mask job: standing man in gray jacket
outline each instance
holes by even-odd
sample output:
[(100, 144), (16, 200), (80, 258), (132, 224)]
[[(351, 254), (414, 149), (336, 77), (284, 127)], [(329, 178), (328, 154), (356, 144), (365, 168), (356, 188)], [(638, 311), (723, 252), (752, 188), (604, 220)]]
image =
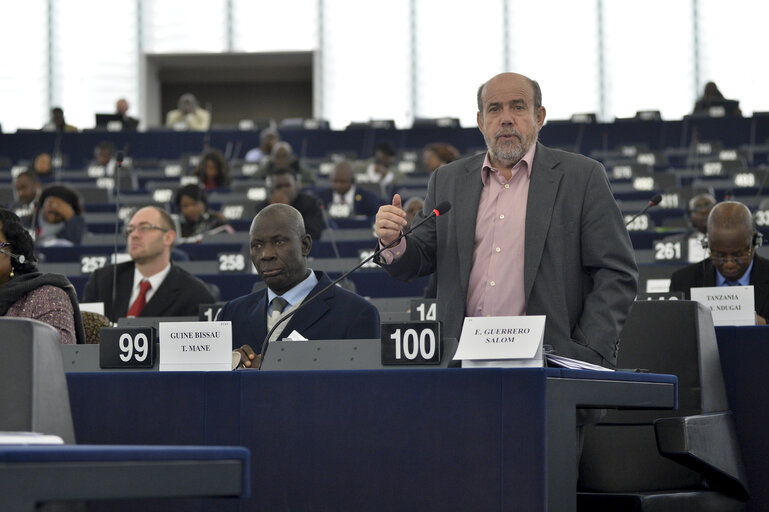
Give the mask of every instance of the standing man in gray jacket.
[[(610, 367), (615, 367), (619, 334), (636, 294), (637, 270), (631, 242), (620, 211), (612, 195), (603, 165), (592, 159), (543, 146), (536, 141), (546, 116), (538, 83), (520, 74), (506, 73), (495, 76), (479, 88), (477, 121), (488, 148), (487, 153), (455, 161), (436, 170), (430, 177), (424, 208), (415, 222), (446, 200), (453, 206), (449, 215), (433, 218), (379, 258), (384, 268), (395, 278), (406, 280), (437, 272), (438, 317), (447, 337), (459, 337), (465, 316), (546, 315), (545, 342), (560, 355)], [(391, 204), (381, 207), (376, 218), (376, 232), (382, 246), (396, 239), (406, 222), (400, 196), (396, 194)]]

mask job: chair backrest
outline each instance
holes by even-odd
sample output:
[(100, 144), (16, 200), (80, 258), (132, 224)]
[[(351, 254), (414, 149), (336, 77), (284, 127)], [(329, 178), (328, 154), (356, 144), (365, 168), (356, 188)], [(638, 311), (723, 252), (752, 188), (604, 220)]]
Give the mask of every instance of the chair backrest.
[(3, 334), (0, 343), (0, 431), (29, 431), (59, 436), (67, 443), (75, 443), (74, 430), (70, 408), (68, 389), (63, 366), (58, 332), (50, 325), (34, 320), (22, 318), (0, 318), (0, 330)]
[[(636, 301), (621, 333), (617, 364), (617, 368), (643, 368), (655, 373), (673, 374), (678, 377), (679, 395), (679, 410), (653, 414), (666, 417), (726, 411), (729, 410), (723, 379), (716, 337), (711, 314), (705, 306), (693, 301)], [(627, 420), (617, 420), (623, 424)], [(624, 415), (616, 414), (617, 419)]]
[[(617, 367), (627, 369), (645, 369), (655, 373), (675, 374), (678, 378), (679, 392), (679, 408), (675, 410), (625, 411), (610, 410), (597, 426), (585, 432), (584, 445), (580, 467), (580, 489), (605, 492), (628, 492), (688, 488), (702, 488), (703, 475), (658, 454), (654, 423), (657, 419), (720, 413), (728, 414), (728, 407), (711, 312), (701, 304), (691, 301), (636, 301), (621, 333)], [(724, 439), (709, 439), (715, 445), (728, 446)]]

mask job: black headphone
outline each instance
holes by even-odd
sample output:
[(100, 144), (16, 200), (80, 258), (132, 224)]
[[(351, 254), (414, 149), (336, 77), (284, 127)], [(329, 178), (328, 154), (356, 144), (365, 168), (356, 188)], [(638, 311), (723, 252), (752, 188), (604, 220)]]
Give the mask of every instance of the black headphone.
[[(756, 249), (762, 246), (763, 242), (763, 237), (762, 232), (754, 231), (752, 236), (751, 243), (752, 248)], [(709, 241), (706, 235), (701, 241), (702, 249), (709, 249)]]
[(0, 253), (4, 254), (18, 261), (19, 264), (24, 264), (27, 258), (23, 255), (18, 255), (10, 252), (4, 249), (0, 249)]

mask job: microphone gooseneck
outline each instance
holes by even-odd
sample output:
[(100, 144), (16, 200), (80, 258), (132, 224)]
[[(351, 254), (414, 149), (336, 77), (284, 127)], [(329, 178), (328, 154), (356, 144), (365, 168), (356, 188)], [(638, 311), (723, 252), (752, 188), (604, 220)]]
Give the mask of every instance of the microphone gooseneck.
[(429, 220), (446, 213), (451, 209), (451, 205), (448, 201), (444, 201), (434, 208), (431, 213), (424, 218), (405, 232), (403, 232), (395, 239), (386, 245), (378, 249), (351, 269), (343, 274), (307, 300), (302, 302), (298, 307), (280, 317), (269, 331), (262, 343), (261, 350), (255, 361), (257, 369), (260, 369), (265, 355), (270, 338), (275, 330), (280, 325), (324, 293), (370, 261), (381, 254), (383, 251), (391, 248), (398, 244), (402, 238), (410, 234), (417, 228)]
[(630, 225), (633, 221), (652, 207), (660, 203), (662, 199), (662, 195), (658, 193), (653, 196), (645, 207), (631, 218), (625, 225), (626, 227)]
[(120, 226), (119, 227), (120, 220), (119, 216), (120, 210), (120, 172), (124, 158), (124, 151), (117, 151), (115, 156), (117, 165), (115, 170), (114, 183), (114, 187), (116, 191), (116, 204), (115, 227), (112, 268), (112, 295), (111, 299), (112, 305), (112, 313), (115, 317), (116, 300), (117, 278), (117, 263), (118, 241)]

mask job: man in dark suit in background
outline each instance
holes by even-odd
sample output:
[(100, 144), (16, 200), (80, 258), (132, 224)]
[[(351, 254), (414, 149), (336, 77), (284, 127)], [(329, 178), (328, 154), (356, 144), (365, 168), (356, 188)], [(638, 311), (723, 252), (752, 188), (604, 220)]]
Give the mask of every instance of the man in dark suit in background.
[(105, 315), (114, 323), (119, 318), (129, 316), (157, 317), (168, 316), (198, 316), (198, 305), (216, 302), (205, 283), (181, 268), (171, 264), (170, 255), (176, 236), (175, 224), (167, 212), (154, 206), (139, 209), (131, 218), (126, 228), (127, 248), (132, 260), (117, 265), (117, 287), (114, 305), (112, 299), (114, 265), (108, 265), (94, 272), (85, 286), (83, 302), (104, 302)]
[(363, 188), (356, 186), (352, 164), (345, 160), (337, 163), (331, 176), (331, 187), (322, 189), (317, 194), (325, 206), (326, 210), (331, 217), (374, 216), (383, 202), (377, 194)]
[[(252, 261), (267, 288), (230, 301), (220, 310), (217, 320), (232, 321), (233, 348), (240, 353), (244, 367), (259, 367), (260, 362), (256, 360), (263, 341), (280, 316), (297, 308), (307, 299), (313, 297), (333, 281), (323, 272), (307, 269), (307, 258), (312, 245), (312, 238), (306, 233), (302, 217), (295, 208), (284, 204), (273, 204), (263, 209), (254, 219), (250, 229), (250, 249)], [(332, 286), (275, 330), (270, 340), (280, 339), (289, 335), (295, 330), (309, 340), (327, 339), (371, 339), (380, 337), (380, 321), (377, 309), (363, 298), (338, 286)]]
[(284, 204), (289, 205), (298, 210), (302, 217), (308, 234), (315, 240), (319, 240), (325, 224), (319, 199), (312, 194), (300, 190), (301, 184), (300, 178), (289, 168), (278, 168), (267, 176), (268, 199), (260, 202), (256, 205), (256, 214), (269, 205), (274, 204)]
[[(431, 219), (383, 256), (381, 262), (389, 274), (403, 281), (437, 272), (437, 312), (446, 336), (459, 338), (465, 316), (546, 315), (545, 342), (560, 355), (610, 367), (616, 364), (618, 337), (637, 291), (637, 269), (630, 239), (601, 163), (583, 156), (548, 148), (536, 142), (546, 114), (539, 85), (525, 76), (503, 72), (479, 87), (477, 121), (489, 151), (441, 166), (431, 174), (423, 211), (414, 219), (415, 224), (445, 200), (453, 206), (450, 214)], [(397, 193), (392, 204), (381, 207), (376, 218), (376, 233), (383, 245), (397, 238), (407, 220)]]
[(675, 271), (671, 277), (670, 291), (682, 291), (689, 300), (691, 288), (739, 285), (743, 286), (750, 285), (754, 286), (754, 293), (757, 325), (766, 325), (766, 320), (769, 315), (769, 261), (755, 253), (761, 242), (761, 235), (755, 231), (751, 213), (744, 204), (732, 201), (719, 203), (714, 206), (708, 218), (707, 231), (707, 245), (710, 252), (710, 257)]

